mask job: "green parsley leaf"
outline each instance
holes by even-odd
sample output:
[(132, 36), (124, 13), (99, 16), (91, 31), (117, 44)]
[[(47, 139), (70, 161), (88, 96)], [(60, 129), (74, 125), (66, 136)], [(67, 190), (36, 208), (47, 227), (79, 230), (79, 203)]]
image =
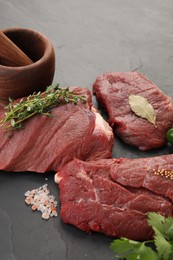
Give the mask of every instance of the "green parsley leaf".
[(156, 246), (157, 251), (160, 258), (161, 259), (165, 260), (169, 260), (169, 257), (171, 253), (172, 247), (170, 242), (166, 240), (164, 236), (155, 228), (153, 228), (155, 232), (154, 241), (154, 242)]
[(151, 227), (155, 228), (167, 239), (173, 242), (173, 218), (170, 217), (166, 218), (163, 216), (159, 214), (152, 212), (151, 211), (148, 215), (148, 223)]
[[(118, 257), (119, 259), (134, 260), (140, 259), (141, 260), (172, 260), (173, 258), (173, 218), (171, 217), (167, 217), (167, 218), (157, 213), (151, 212), (148, 215), (148, 222), (149, 226), (151, 226), (154, 232), (154, 240), (150, 241), (139, 242), (127, 239), (128, 238), (122, 238), (115, 240), (111, 243), (110, 247), (115, 254), (115, 257)], [(148, 247), (149, 242), (150, 243), (153, 242), (154, 246), (156, 249), (156, 251), (152, 250), (152, 248)]]
[(131, 240), (125, 238), (121, 238), (116, 240), (115, 240), (111, 243), (110, 247), (113, 252), (115, 252), (115, 257), (119, 258), (120, 259), (135, 260), (139, 259), (140, 260), (158, 260), (157, 254), (149, 247), (145, 245), (147, 243), (145, 242), (139, 242)]
[(159, 255), (160, 259), (167, 260), (171, 259), (170, 257), (173, 253), (172, 248), (173, 250), (173, 245), (172, 241), (173, 235), (173, 218), (170, 217), (166, 218), (163, 216), (159, 214), (152, 212), (148, 214), (149, 220), (148, 218), (148, 223), (153, 229), (155, 234), (154, 235), (154, 242)]

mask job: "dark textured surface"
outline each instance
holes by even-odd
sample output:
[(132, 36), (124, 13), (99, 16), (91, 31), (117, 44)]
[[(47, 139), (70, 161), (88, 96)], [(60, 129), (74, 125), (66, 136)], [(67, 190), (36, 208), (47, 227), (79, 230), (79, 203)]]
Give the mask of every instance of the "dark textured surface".
[[(59, 82), (64, 85), (77, 85), (90, 88), (98, 75), (105, 72), (138, 70), (143, 73), (154, 82), (167, 94), (173, 96), (172, 88), (173, 84), (173, 20), (172, 12), (173, 4), (171, 0), (164, 1), (158, 0), (136, 0), (132, 1), (124, 0), (77, 0), (73, 1), (67, 0), (52, 0), (48, 1), (42, 0), (35, 0), (26, 1), (16, 0), (6, 1), (0, 0), (0, 19), (1, 29), (12, 27), (21, 27), (32, 28), (45, 34), (53, 43), (56, 54), (56, 70), (54, 82)], [(31, 212), (30, 207), (25, 206), (24, 197), (25, 191), (38, 187), (47, 182), (51, 192), (58, 200), (58, 189), (53, 180), (53, 174), (40, 175), (33, 173), (6, 173), (0, 172), (0, 260), (81, 260), (85, 259), (96, 260), (113, 259), (113, 255), (108, 246), (113, 239), (99, 234), (88, 235), (71, 226), (63, 224), (59, 217), (45, 221), (41, 219), (41, 215), (37, 212)], [(144, 157), (172, 153), (173, 148), (167, 147), (146, 153), (140, 152), (116, 139), (113, 156), (118, 157)]]

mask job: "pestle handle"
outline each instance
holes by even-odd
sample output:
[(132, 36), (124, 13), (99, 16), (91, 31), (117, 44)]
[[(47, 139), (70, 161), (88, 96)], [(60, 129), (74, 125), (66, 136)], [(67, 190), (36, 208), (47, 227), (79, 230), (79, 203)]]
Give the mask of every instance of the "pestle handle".
[(31, 59), (18, 47), (1, 31), (0, 32), (0, 63), (1, 65), (10, 66), (24, 66), (29, 65), (33, 63)]

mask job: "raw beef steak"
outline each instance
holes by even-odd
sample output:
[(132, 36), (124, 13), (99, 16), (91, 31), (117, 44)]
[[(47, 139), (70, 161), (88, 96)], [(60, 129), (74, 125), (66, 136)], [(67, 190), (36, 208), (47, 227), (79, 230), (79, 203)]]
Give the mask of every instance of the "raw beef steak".
[[(136, 146), (141, 150), (146, 151), (155, 148), (161, 147), (166, 144), (166, 139), (165, 135), (168, 129), (172, 127), (173, 121), (173, 108), (171, 98), (167, 96), (154, 84), (143, 75), (139, 73), (135, 72), (125, 72), (121, 73), (110, 73), (104, 74), (98, 77), (93, 85), (93, 91), (96, 95), (99, 101), (108, 113), (110, 125), (115, 128), (116, 134), (125, 142), (131, 145)], [(145, 119), (138, 116), (131, 110), (129, 103), (128, 98), (131, 94), (135, 95), (139, 95), (147, 99), (149, 103), (153, 106), (156, 114), (156, 126)]]
[[(90, 100), (87, 105), (77, 104), (79, 105), (70, 104), (66, 104), (52, 109), (52, 117), (48, 117), (45, 115), (34, 116), (25, 123), (23, 129), (14, 131), (6, 131), (2, 126), (0, 130), (0, 170), (11, 171), (33, 171), (35, 172), (58, 171), (62, 166), (75, 157), (86, 160), (111, 157), (111, 152), (113, 144), (113, 135), (111, 127), (106, 123), (96, 111), (90, 111)], [(4, 111), (1, 111), (0, 118), (4, 117)], [(78, 89), (78, 93), (83, 91)]]
[[(74, 159), (63, 167), (55, 176), (55, 181), (59, 184), (61, 207), (60, 216), (65, 223), (71, 224), (86, 232), (94, 231), (103, 233), (110, 236), (121, 237), (125, 237), (136, 240), (144, 240), (151, 239), (153, 234), (151, 229), (147, 223), (147, 214), (152, 211), (157, 212), (166, 216), (173, 216), (173, 206), (171, 202), (168, 198), (170, 196), (159, 195), (153, 190), (147, 187), (152, 183), (153, 173), (149, 173), (150, 179), (148, 175), (148, 185), (144, 188), (140, 180), (137, 190), (133, 184), (129, 189), (128, 184), (133, 179), (133, 175), (138, 171), (138, 168), (145, 168), (145, 161), (138, 162), (135, 167), (128, 163), (128, 175), (124, 176), (123, 175), (122, 171), (118, 171), (118, 165), (123, 165), (123, 159), (104, 159), (95, 161), (85, 162), (78, 159)], [(166, 182), (167, 183), (167, 187), (172, 186), (172, 181), (158, 175), (154, 175), (160, 186)], [(162, 157), (156, 161), (153, 157), (153, 165), (157, 166), (161, 162), (162, 164)], [(117, 181), (118, 177), (127, 183), (127, 188)], [(115, 173), (118, 176), (115, 178)]]
[(166, 155), (148, 158), (128, 159), (120, 159), (115, 162), (111, 167), (110, 173), (113, 180), (125, 187), (132, 187), (137, 189), (142, 187), (151, 191), (156, 194), (163, 196), (170, 200), (173, 204), (173, 154), (169, 154), (171, 155)]

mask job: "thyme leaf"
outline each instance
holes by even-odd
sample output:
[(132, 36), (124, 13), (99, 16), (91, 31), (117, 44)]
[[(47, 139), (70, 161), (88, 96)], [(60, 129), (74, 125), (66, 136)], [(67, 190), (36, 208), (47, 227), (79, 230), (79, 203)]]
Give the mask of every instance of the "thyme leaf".
[(47, 88), (44, 92), (39, 92), (37, 93), (35, 92), (27, 97), (23, 98), (21, 98), (19, 102), (16, 102), (9, 98), (9, 104), (4, 108), (6, 109), (5, 116), (0, 122), (1, 126), (5, 124), (7, 129), (8, 128), (17, 129), (22, 128), (22, 123), (29, 118), (37, 114), (51, 116), (51, 109), (56, 106), (67, 103), (71, 103), (76, 104), (80, 101), (83, 103), (87, 102), (86, 101), (86, 97), (84, 96), (79, 96), (74, 94), (73, 91), (70, 91), (69, 88), (61, 88), (59, 84), (57, 84), (54, 86), (52, 85), (48, 87)]

